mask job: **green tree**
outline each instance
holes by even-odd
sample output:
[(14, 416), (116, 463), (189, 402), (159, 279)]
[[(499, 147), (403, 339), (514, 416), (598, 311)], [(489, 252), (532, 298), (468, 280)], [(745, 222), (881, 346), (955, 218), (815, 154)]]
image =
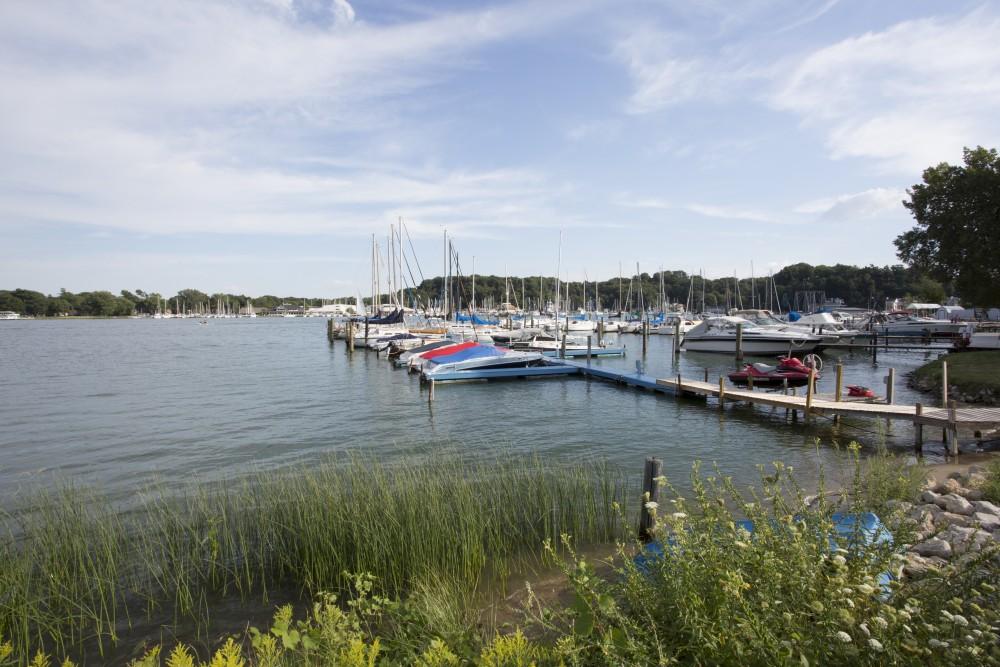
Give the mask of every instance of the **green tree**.
[(995, 149), (988, 150), (980, 146), (963, 152), (964, 165), (956, 166), (945, 163), (926, 169), (923, 174), (923, 183), (915, 185), (909, 190), (910, 201), (904, 203), (916, 220), (917, 226), (901, 235), (895, 241), (899, 257), (910, 265), (923, 269), (942, 281), (952, 281), (960, 294), (977, 306), (991, 306), (1000, 304), (1000, 157)]

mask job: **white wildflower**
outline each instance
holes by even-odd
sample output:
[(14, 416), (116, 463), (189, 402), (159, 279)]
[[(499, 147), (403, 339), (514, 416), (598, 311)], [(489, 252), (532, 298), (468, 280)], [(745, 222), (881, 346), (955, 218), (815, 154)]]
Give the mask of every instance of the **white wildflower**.
[(871, 635), (870, 631), (866, 623), (862, 623), (858, 626), (862, 631), (866, 637), (870, 637)]
[(875, 590), (872, 586), (863, 583), (858, 586), (858, 591), (864, 595), (871, 595)]
[(952, 616), (952, 622), (959, 626), (966, 627), (969, 625), (969, 621), (963, 616), (957, 614)]
[(660, 486), (664, 486), (667, 484), (667, 480), (666, 476), (661, 475), (656, 477), (652, 480), (654, 481)]
[(649, 501), (645, 503), (645, 508), (648, 510), (656, 510), (659, 506), (657, 502), (653, 501)]
[(843, 555), (838, 554), (833, 557), (832, 561), (838, 566), (843, 566), (846, 564), (846, 560)]
[(911, 615), (908, 611), (904, 610), (900, 610), (898, 613), (901, 618), (905, 621), (907, 621), (911, 620)]
[(844, 602), (848, 607), (852, 609), (855, 608), (855, 603), (849, 598), (845, 598)]
[(941, 612), (941, 614), (946, 620), (951, 621), (953, 620), (953, 616), (948, 610), (944, 609)]
[(872, 622), (880, 628), (884, 630), (888, 627), (888, 623), (885, 619), (880, 616), (877, 616), (872, 619)]
[(878, 640), (874, 638), (870, 638), (868, 641), (869, 646), (876, 652), (880, 652), (883, 650), (883, 646)]
[(851, 587), (845, 587), (841, 589), (841, 593), (845, 595), (852, 595), (854, 591)]
[(682, 520), (686, 518), (687, 518), (687, 514), (683, 512), (676, 512), (672, 514), (671, 513), (671, 517), (676, 520)]
[(839, 640), (844, 643), (848, 643), (852, 642), (851, 636), (847, 633), (843, 631), (838, 631), (835, 636)]
[(931, 638), (927, 644), (932, 648), (946, 648), (949, 646), (947, 642), (943, 642), (935, 638)]
[(734, 542), (735, 546), (736, 546), (742, 549), (745, 549), (749, 547), (748, 543), (741, 541), (738, 540)]

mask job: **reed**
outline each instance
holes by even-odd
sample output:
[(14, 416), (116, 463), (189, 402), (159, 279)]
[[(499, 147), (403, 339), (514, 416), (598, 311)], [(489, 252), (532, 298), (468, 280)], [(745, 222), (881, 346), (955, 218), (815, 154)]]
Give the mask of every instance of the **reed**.
[(627, 495), (625, 478), (614, 468), (600, 461), (579, 463), (525, 456), (503, 456), (483, 462), (453, 454), (389, 465), (359, 454), (285, 471), (260, 471), (237, 480), (188, 487), (179, 492), (160, 487), (144, 490), (137, 503), (126, 512), (92, 490), (71, 487), (40, 493), (24, 506), (1, 516), (5, 530), (0, 546), (0, 636), (8, 638), (21, 656), (41, 647), (60, 653), (87, 643), (105, 651), (141, 617), (161, 617), (207, 623), (213, 600), (225, 595), (266, 602), (276, 589), (304, 594), (343, 590), (355, 572), (372, 573), (387, 593), (404, 596), (416, 581), (436, 580), (462, 583), (468, 596), (485, 583), (500, 587), (516, 565), (541, 556), (541, 545), (568, 532), (579, 544), (611, 542), (622, 534), (621, 519), (612, 507)]

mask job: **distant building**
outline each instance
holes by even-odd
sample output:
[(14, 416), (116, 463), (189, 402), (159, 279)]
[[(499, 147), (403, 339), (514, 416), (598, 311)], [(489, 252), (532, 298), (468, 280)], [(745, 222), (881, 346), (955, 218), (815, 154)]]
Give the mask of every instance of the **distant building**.
[(306, 310), (305, 314), (308, 316), (338, 316), (353, 315), (357, 313), (354, 305), (342, 304), (336, 303), (334, 304), (327, 304), (317, 307), (311, 307)]

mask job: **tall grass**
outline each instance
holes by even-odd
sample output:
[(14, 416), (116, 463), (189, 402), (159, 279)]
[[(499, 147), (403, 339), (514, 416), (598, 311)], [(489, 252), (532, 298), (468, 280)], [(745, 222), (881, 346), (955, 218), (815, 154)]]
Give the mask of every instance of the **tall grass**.
[(154, 488), (144, 492), (135, 507), (124, 513), (93, 491), (67, 488), (40, 494), (24, 507), (3, 515), (6, 530), (0, 541), (0, 636), (9, 638), (22, 656), (39, 646), (58, 652), (89, 642), (103, 649), (142, 616), (170, 614), (176, 622), (188, 618), (204, 623), (214, 598), (233, 595), (265, 601), (274, 589), (296, 589), (304, 594), (341, 590), (349, 585), (348, 571), (372, 573), (389, 594), (404, 594), (418, 582), (457, 581), (471, 593), (487, 576), (501, 582), (521, 559), (539, 555), (543, 542), (568, 532), (580, 543), (610, 542), (621, 534), (620, 517), (611, 507), (626, 495), (626, 481), (617, 470), (601, 462), (574, 463), (530, 457), (506, 456), (483, 463), (448, 454), (423, 462), (386, 465), (365, 456), (356, 456), (281, 472), (259, 472), (239, 480), (193, 487), (177, 494)]

